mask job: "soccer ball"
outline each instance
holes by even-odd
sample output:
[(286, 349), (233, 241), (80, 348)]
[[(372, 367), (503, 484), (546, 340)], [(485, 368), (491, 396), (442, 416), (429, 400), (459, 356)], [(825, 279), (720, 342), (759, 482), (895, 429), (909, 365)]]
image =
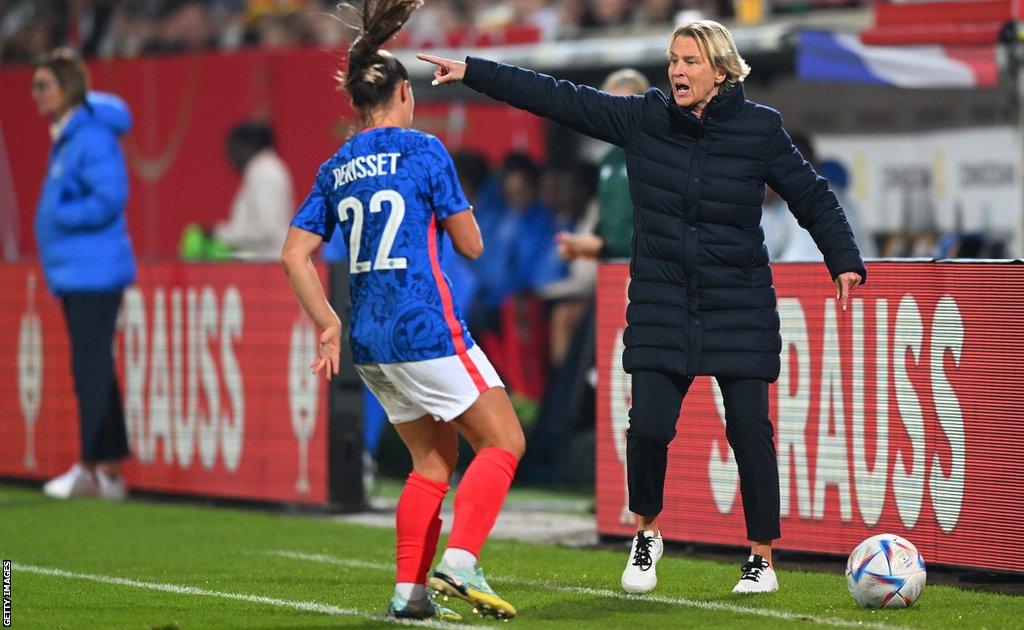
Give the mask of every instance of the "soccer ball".
[(913, 544), (901, 537), (891, 534), (880, 534), (866, 539), (855, 548), (849, 558), (846, 571), (846, 580), (849, 591), (858, 604), (866, 608), (907, 608), (917, 600), (924, 588), (926, 581), (925, 562)]

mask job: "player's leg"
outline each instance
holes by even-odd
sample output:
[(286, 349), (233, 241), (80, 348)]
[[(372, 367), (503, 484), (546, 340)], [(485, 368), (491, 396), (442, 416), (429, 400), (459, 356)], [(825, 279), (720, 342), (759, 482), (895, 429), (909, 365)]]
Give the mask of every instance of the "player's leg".
[(474, 448), (476, 455), (463, 476), (455, 495), (455, 514), (452, 533), (441, 561), (432, 574), (430, 585), (446, 595), (459, 597), (471, 602), (479, 613), (504, 618), (515, 616), (516, 609), (492, 590), (477, 563), (481, 549), (495, 522), (512, 481), (519, 461), (525, 450), (525, 440), (520, 424), (503, 387), (492, 387), (480, 395), (473, 404), (451, 423)]
[(733, 450), (739, 474), (747, 537), (751, 542), (751, 552), (741, 571), (741, 578), (732, 592), (747, 593), (770, 592), (778, 589), (778, 582), (772, 563), (772, 540), (780, 536), (779, 514), (780, 510), (779, 481), (773, 428), (768, 415), (768, 382), (757, 379), (730, 379), (718, 378), (718, 382), (721, 390), (725, 409), (727, 438)]
[(626, 432), (627, 474), (630, 510), (637, 515), (637, 532), (632, 543), (629, 558), (620, 580), (621, 587), (628, 592), (648, 592), (657, 585), (656, 566), (663, 552), (663, 544), (657, 520), (662, 510), (668, 447), (675, 435), (680, 406), (693, 379), (654, 371), (635, 371), (632, 375), (632, 404), (629, 414), (629, 426)]
[(437, 422), (398, 390), (379, 366), (356, 366), (365, 383), (382, 404), (413, 460), (413, 466), (400, 495), (396, 513), (396, 587), (386, 612), (389, 616), (398, 618), (460, 620), (459, 615), (434, 603), (426, 587), (426, 575), (435, 552), (441, 524), (439, 513), (457, 457), (457, 436), (452, 428)]

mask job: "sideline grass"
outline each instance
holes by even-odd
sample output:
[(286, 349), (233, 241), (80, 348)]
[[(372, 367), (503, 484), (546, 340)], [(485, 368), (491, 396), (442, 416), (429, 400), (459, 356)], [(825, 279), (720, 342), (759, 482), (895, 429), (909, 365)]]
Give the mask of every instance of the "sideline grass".
[[(127, 581), (122, 583), (103, 583), (79, 577), (33, 573), (16, 567), (12, 580), (14, 628), (219, 628), (378, 627), (391, 589), (393, 531), (339, 523), (313, 516), (296, 516), (243, 510), (142, 502), (112, 504), (97, 500), (53, 501), (32, 490), (0, 485), (0, 557), (21, 565)], [(780, 569), (781, 592), (749, 599), (728, 593), (738, 574), (735, 566), (690, 558), (667, 557), (660, 562), (657, 597), (630, 597), (618, 592), (617, 582), (625, 554), (611, 551), (579, 550), (494, 540), (485, 548), (484, 565), (496, 589), (520, 609), (520, 617), (510, 623), (528, 628), (589, 628), (711, 626), (737, 628), (792, 627), (812, 624), (942, 628), (967, 623), (978, 629), (1020, 627), (1024, 605), (1023, 598), (929, 585), (917, 607), (904, 611), (865, 611), (857, 608), (846, 592), (843, 576)], [(469, 615), (468, 624), (497, 625)], [(161, 586), (160, 591), (137, 583)]]

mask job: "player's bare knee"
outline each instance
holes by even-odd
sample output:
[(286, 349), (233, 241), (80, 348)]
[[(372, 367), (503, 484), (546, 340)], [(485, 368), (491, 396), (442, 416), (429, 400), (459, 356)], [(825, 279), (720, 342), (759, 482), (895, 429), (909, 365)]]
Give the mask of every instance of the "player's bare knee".
[(521, 459), (525, 453), (525, 438), (521, 430), (521, 429), (504, 438), (500, 447), (516, 456), (517, 459)]
[(413, 467), (416, 472), (429, 480), (441, 483), (448, 483), (454, 469), (448, 467), (442, 462), (435, 460), (417, 463), (419, 464), (414, 463)]

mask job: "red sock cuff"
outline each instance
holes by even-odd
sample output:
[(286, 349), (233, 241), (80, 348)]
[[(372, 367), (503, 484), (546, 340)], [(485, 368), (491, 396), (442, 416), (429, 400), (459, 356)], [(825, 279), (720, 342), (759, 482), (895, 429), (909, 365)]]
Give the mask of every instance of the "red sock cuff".
[(443, 498), (450, 488), (448, 484), (430, 479), (413, 470), (408, 476), (406, 483), (423, 490), (436, 497)]
[(486, 460), (494, 464), (511, 479), (514, 478), (519, 461), (517, 457), (509, 451), (498, 447), (487, 447), (480, 450), (475, 456), (476, 459)]

